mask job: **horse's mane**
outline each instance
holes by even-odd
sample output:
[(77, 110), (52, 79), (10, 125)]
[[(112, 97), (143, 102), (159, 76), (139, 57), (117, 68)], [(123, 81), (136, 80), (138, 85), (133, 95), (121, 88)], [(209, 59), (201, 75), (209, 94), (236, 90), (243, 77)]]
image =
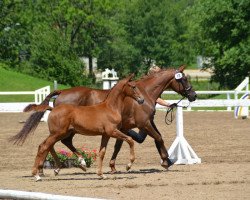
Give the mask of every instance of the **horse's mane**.
[[(136, 80), (133, 81), (137, 82), (143, 80), (155, 78), (154, 77), (160, 76), (158, 75), (166, 71), (176, 70), (173, 68), (162, 68), (164, 69), (160, 69), (160, 71), (147, 75), (147, 74), (142, 76), (140, 79)], [(108, 97), (109, 95), (113, 89), (114, 89), (116, 85), (110, 89), (107, 95)]]
[(159, 76), (159, 74), (165, 72), (166, 71), (170, 71), (174, 69), (175, 68), (164, 68), (159, 71), (148, 75), (146, 75), (142, 76), (139, 80), (151, 79), (152, 78)]

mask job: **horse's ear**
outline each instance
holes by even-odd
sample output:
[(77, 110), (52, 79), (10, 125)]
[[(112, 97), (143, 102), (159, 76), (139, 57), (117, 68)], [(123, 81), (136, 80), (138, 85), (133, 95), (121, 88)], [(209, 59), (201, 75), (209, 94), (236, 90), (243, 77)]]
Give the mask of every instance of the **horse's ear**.
[(181, 65), (178, 70), (179, 72), (183, 72), (186, 66), (187, 65)]

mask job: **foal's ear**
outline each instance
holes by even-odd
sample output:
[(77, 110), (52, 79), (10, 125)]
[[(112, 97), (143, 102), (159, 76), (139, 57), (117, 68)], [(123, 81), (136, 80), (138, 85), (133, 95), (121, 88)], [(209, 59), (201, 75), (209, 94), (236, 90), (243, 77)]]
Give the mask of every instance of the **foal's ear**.
[(181, 65), (178, 70), (179, 72), (183, 72), (186, 66), (187, 65)]

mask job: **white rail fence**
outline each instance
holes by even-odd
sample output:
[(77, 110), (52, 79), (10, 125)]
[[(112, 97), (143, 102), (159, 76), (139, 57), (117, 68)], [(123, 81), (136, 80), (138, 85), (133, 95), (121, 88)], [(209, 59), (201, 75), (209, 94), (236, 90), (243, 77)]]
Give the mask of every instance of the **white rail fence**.
[(47, 87), (44, 87), (34, 91), (18, 91), (4, 92), (0, 92), (0, 96), (5, 95), (11, 96), (12, 95), (33, 95), (34, 97), (34, 101), (32, 102), (8, 102), (0, 103), (0, 112), (22, 112), (25, 107), (29, 104), (34, 103), (38, 104), (41, 103), (50, 92), (50, 86), (45, 86)]
[[(183, 109), (181, 106), (203, 107), (249, 107), (250, 105), (250, 99), (243, 99), (225, 100), (222, 99), (218, 100), (197, 100), (191, 103), (186, 100), (181, 101), (178, 105), (176, 113), (176, 134), (177, 132), (176, 138), (172, 145), (170, 147), (168, 152), (169, 154), (170, 160), (171, 160), (177, 164), (190, 164), (201, 163), (201, 159), (197, 156), (195, 152), (192, 148), (188, 143), (184, 136), (183, 113)], [(179, 101), (175, 100), (175, 101), (171, 100), (170, 103), (176, 103)], [(163, 106), (157, 105), (157, 108), (163, 108)]]
[[(249, 93), (250, 95), (249, 88), (249, 77), (246, 77), (238, 87), (234, 90), (216, 91), (196, 91), (196, 92), (198, 96), (203, 94), (214, 95), (219, 95), (223, 94), (226, 95), (226, 100), (235, 99), (235, 100), (240, 99), (249, 99)], [(248, 107), (243, 107), (239, 109), (239, 106), (237, 106), (233, 109), (235, 110), (235, 115), (236, 119), (238, 116), (244, 115), (244, 116), (248, 115), (249, 110)], [(172, 91), (164, 91), (163, 94), (177, 94), (176, 92)], [(232, 106), (228, 105), (227, 107), (227, 111), (231, 111), (232, 110)], [(187, 109), (188, 111), (192, 110), (192, 103)], [(205, 105), (204, 107), (217, 107), (215, 106), (209, 106)], [(223, 105), (222, 107), (224, 107)], [(232, 97), (233, 95), (233, 98)]]

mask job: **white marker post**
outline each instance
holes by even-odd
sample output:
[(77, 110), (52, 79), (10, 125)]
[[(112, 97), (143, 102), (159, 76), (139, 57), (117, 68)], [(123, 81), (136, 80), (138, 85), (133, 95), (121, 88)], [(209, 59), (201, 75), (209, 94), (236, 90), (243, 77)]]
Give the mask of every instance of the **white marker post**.
[(169, 149), (169, 152), (168, 150), (170, 160), (176, 164), (190, 164), (201, 163), (201, 160), (196, 154), (192, 148), (188, 143), (184, 137), (183, 132), (183, 112), (182, 103), (181, 101), (178, 105), (176, 113), (177, 118), (176, 119), (176, 128), (177, 136), (173, 143)]

